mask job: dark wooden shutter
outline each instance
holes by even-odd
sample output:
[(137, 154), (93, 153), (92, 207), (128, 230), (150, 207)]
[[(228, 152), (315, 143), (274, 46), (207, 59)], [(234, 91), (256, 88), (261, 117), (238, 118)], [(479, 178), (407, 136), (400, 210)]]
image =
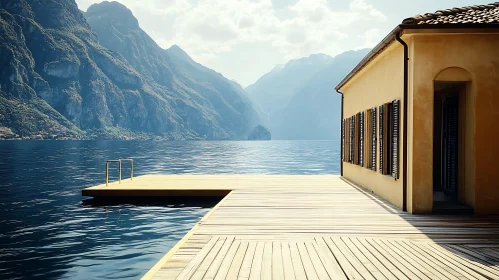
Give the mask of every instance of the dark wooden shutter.
[(359, 115), (360, 119), (359, 117), (359, 164), (360, 166), (364, 166), (364, 112), (360, 112)]
[(358, 136), (359, 123), (358, 125), (359, 118), (357, 113), (355, 116), (354, 114), (354, 136), (355, 134), (354, 141), (354, 155), (353, 164), (359, 165), (358, 164), (359, 159), (358, 150), (358, 145), (359, 135)]
[(372, 138), (371, 149), (372, 156), (371, 169), (375, 171), (376, 169), (376, 161), (377, 139), (376, 134), (377, 136), (376, 121), (377, 121), (376, 116), (377, 116), (376, 111), (376, 107), (373, 107), (372, 110), (372, 117), (371, 121), (372, 131)]
[(383, 105), (382, 105), (380, 106), (379, 107), (379, 151), (379, 170), (382, 175), (384, 171), (383, 168), (383, 151), (384, 153), (383, 146), (383, 132), (384, 134), (383, 127), (383, 120), (384, 114), (383, 109)]
[(354, 134), (355, 117), (353, 116), (351, 117), (350, 118), (350, 129), (349, 127), (350, 133), (349, 137), (350, 142), (349, 149), (349, 162), (352, 163), (353, 163), (354, 159), (354, 149), (355, 137), (354, 139), (355, 133)]
[(392, 103), (392, 115), (393, 113), (391, 126), (392, 131), (391, 135), (392, 137), (391, 142), (392, 140), (392, 163), (391, 174), (394, 178), (398, 178), (399, 172), (398, 173), (399, 157), (399, 100), (394, 100)]
[(345, 161), (345, 142), (345, 121), (343, 118), (341, 125), (341, 157), (341, 161)]
[(345, 149), (346, 149), (345, 154), (346, 159), (345, 157), (346, 162), (350, 162), (350, 141), (351, 143), (350, 139), (351, 131), (350, 132), (351, 119), (349, 118), (346, 119), (347, 125), (345, 129), (346, 129), (346, 141), (347, 143)]
[(457, 174), (458, 168), (458, 96), (452, 96), (446, 98), (443, 104), (443, 165), (443, 187), (445, 192), (449, 194), (455, 194), (457, 191), (458, 178)]

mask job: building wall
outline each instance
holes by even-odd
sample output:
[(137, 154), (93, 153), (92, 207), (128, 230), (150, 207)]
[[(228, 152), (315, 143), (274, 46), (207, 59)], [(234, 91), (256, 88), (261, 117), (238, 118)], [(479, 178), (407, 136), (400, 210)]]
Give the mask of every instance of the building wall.
[[(469, 34), (464, 33), (446, 34), (421, 34), (405, 35), (412, 41), (410, 55), (412, 67), (410, 77), (409, 106), (409, 158), (408, 171), (411, 175), (408, 182), (408, 194), (410, 198), (408, 208), (412, 212), (420, 213), (431, 212), (433, 200), (433, 168), (432, 164), (433, 150), (433, 132), (434, 80), (441, 71), (451, 67), (464, 69), (471, 74), (471, 82), (467, 84), (466, 105), (466, 110), (474, 113), (466, 118), (466, 139), (467, 143), (474, 143), (463, 148), (468, 164), (465, 168), (465, 194), (464, 201), (473, 206), (477, 214), (499, 213), (499, 149), (497, 143), (499, 135), (499, 34)], [(445, 79), (452, 80), (452, 72), (449, 74)]]
[[(344, 98), (344, 118), (347, 118), (357, 113), (373, 107), (378, 107), (386, 102), (390, 102), (396, 99), (400, 99), (400, 131), (403, 132), (403, 47), (399, 42), (394, 42), (358, 73), (345, 85), (341, 88)], [(343, 162), (343, 176), (348, 179), (381, 196), (398, 207), (402, 208), (403, 200), (403, 176), (402, 172), (403, 162), (402, 146), (403, 140), (403, 136), (400, 132), (399, 145), (399, 179), (395, 180), (394, 178), (363, 167), (345, 162)], [(379, 141), (377, 141), (377, 167), (379, 170)], [(379, 115), (377, 115), (377, 122), (379, 122)], [(376, 128), (379, 129), (379, 123)]]

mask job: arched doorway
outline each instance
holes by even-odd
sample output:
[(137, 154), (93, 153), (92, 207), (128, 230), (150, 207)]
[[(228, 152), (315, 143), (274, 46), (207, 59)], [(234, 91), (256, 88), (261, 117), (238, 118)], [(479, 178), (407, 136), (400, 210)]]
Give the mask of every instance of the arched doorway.
[(472, 174), (473, 157), (470, 151), (473, 143), (471, 137), (474, 129), (473, 120), (474, 113), (472, 104), (471, 89), (472, 78), (469, 72), (461, 68), (451, 67), (443, 70), (437, 74), (434, 80), (434, 127), (433, 160), (433, 182), (434, 212), (462, 213), (472, 211), (474, 196), (473, 185), (468, 183)]

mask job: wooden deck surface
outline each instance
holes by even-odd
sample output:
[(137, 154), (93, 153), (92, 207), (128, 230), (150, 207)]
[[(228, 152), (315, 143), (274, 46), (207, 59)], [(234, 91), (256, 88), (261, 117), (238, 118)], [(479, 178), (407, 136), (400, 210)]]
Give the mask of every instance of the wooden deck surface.
[(160, 195), (218, 195), (228, 193), (200, 222), (145, 275), (142, 279), (499, 279), (499, 217), (415, 215), (405, 213), (376, 196), (334, 175), (148, 175), (135, 178), (133, 182), (127, 181), (85, 189), (83, 194), (95, 196)]

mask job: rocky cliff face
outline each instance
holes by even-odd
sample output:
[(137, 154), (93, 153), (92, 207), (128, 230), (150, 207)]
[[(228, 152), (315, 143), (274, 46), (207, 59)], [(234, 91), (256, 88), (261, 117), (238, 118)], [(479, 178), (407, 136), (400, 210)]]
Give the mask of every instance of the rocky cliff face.
[(71, 138), (121, 138), (125, 135), (134, 138), (193, 139), (245, 139), (248, 130), (258, 122), (258, 117), (251, 104), (246, 100), (242, 91), (230, 86), (231, 82), (221, 76), (204, 76), (202, 82), (198, 76), (190, 76), (184, 65), (177, 63), (144, 32), (140, 28), (137, 21), (126, 7), (116, 2), (106, 2), (91, 6), (84, 17), (73, 0), (2, 0), (0, 4), (0, 62), (3, 67), (0, 73), (0, 127), (7, 127), (19, 135), (53, 135)]
[(182, 49), (175, 45), (166, 50), (168, 55), (177, 67), (180, 73), (186, 73), (181, 77), (185, 84), (195, 89), (215, 107), (217, 112), (222, 118), (220, 121), (226, 126), (233, 130), (238, 134), (246, 136), (254, 126), (260, 123), (260, 118), (253, 105), (246, 93), (240, 85), (223, 77), (221, 74), (205, 67), (191, 59)]
[(271, 140), (271, 133), (264, 127), (260, 125), (256, 126), (251, 132), (248, 137), (248, 140)]

